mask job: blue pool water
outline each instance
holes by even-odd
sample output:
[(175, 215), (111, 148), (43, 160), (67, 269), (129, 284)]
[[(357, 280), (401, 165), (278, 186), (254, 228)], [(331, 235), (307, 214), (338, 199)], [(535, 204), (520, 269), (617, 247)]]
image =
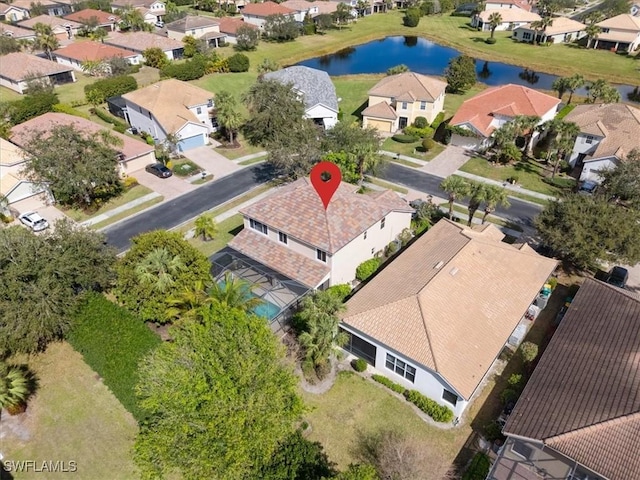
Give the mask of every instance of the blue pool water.
[[(271, 321), (280, 313), (280, 308), (262, 298), (262, 304), (253, 309), (253, 313), (257, 315), (265, 318)], [(249, 289), (246, 293), (249, 297), (253, 297), (260, 298), (252, 292)], [(224, 287), (225, 283), (223, 280), (218, 282), (220, 286)]]

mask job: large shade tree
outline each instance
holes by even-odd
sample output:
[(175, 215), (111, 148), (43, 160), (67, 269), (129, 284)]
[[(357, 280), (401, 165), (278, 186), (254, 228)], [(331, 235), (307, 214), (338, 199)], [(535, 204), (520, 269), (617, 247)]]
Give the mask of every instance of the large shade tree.
[(476, 84), (477, 78), (475, 67), (475, 61), (471, 56), (462, 55), (450, 60), (449, 64), (445, 71), (445, 75), (448, 85), (448, 90), (452, 93), (463, 93)]
[(636, 209), (640, 210), (640, 149), (633, 149), (614, 169), (604, 169), (598, 173), (603, 179), (601, 184), (600, 191), (604, 193), (608, 200), (618, 203), (622, 203)]

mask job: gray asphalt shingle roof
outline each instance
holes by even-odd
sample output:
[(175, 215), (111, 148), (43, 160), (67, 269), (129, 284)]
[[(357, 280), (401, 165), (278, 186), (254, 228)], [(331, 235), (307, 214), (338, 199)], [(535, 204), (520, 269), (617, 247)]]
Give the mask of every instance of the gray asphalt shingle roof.
[(305, 105), (308, 109), (318, 104), (322, 104), (338, 112), (338, 102), (335, 88), (329, 76), (326, 72), (311, 68), (302, 66), (293, 66), (277, 71), (268, 73), (263, 76), (267, 80), (275, 80), (287, 84), (293, 84), (293, 88), (303, 93)]

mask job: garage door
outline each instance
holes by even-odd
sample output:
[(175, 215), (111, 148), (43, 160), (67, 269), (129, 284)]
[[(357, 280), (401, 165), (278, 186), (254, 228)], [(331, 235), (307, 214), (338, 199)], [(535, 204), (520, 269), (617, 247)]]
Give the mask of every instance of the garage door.
[(203, 135), (200, 134), (195, 136), (186, 138), (181, 140), (178, 144), (178, 148), (180, 151), (184, 151), (205, 145), (204, 139)]
[(368, 119), (367, 124), (367, 126), (373, 127), (377, 129), (379, 131), (385, 133), (391, 133), (392, 131), (392, 122), (373, 119)]
[(468, 137), (457, 134), (454, 133), (451, 138), (451, 145), (461, 147), (470, 150), (478, 150), (481, 144), (481, 140), (474, 137)]

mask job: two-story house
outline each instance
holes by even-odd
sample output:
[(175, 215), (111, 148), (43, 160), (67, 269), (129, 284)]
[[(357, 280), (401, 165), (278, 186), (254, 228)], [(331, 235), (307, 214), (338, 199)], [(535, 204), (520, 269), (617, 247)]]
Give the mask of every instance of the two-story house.
[(125, 101), (124, 115), (129, 124), (140, 132), (149, 133), (157, 143), (163, 142), (169, 134), (175, 134), (179, 140), (176, 146), (180, 152), (209, 144), (209, 134), (216, 130), (217, 124), (212, 116), (214, 107), (213, 94), (192, 84), (174, 79), (167, 79), (138, 90), (126, 94), (121, 97)]
[[(516, 116), (524, 115), (540, 117), (539, 125), (555, 117), (560, 99), (520, 85), (508, 84), (502, 86), (489, 88), (465, 101), (450, 121), (449, 125), (461, 130), (454, 132), (451, 138), (451, 144), (474, 150), (478, 150), (490, 147), (492, 142), (491, 138), (494, 131), (509, 122), (513, 121)], [(539, 138), (538, 132), (533, 132), (530, 142), (532, 146), (536, 144)]]
[(134, 64), (141, 63), (144, 61), (143, 54), (145, 50), (152, 48), (160, 48), (169, 60), (179, 59), (183, 57), (184, 47), (183, 43), (174, 39), (163, 36), (153, 33), (139, 31), (126, 33), (112, 32), (109, 37), (103, 40), (103, 43), (134, 52), (138, 55)]
[(593, 48), (604, 49), (615, 51), (625, 51), (629, 53), (634, 52), (640, 45), (640, 17), (629, 14), (621, 14), (605, 20), (596, 24), (601, 30), (593, 44)]
[(279, 4), (285, 7), (294, 11), (295, 11), (294, 17), (297, 22), (302, 23), (308, 14), (312, 18), (320, 14), (320, 9), (318, 5), (320, 1), (309, 2), (305, 0), (287, 0)]
[(220, 20), (213, 17), (188, 15), (165, 25), (168, 37), (180, 41), (186, 36), (191, 36), (197, 39), (202, 39), (206, 40), (209, 46), (217, 47), (224, 43), (226, 34), (220, 32)]
[(369, 91), (368, 107), (362, 112), (363, 120), (363, 128), (372, 127), (385, 134), (390, 134), (402, 129), (414, 122), (417, 117), (425, 117), (429, 123), (433, 122), (438, 114), (443, 111), (445, 94), (447, 83), (436, 78), (412, 72), (407, 72), (385, 77)]
[(17, 22), (24, 19), (29, 18), (29, 10), (25, 8), (11, 4), (4, 3), (0, 3), (0, 21), (4, 22), (13, 23)]
[(257, 27), (262, 31), (268, 17), (272, 15), (281, 15), (295, 17), (296, 11), (293, 10), (271, 1), (267, 1), (260, 3), (248, 3), (241, 11), (243, 21)]
[(54, 34), (59, 40), (67, 40), (76, 36), (78, 32), (83, 26), (82, 24), (65, 18), (47, 15), (41, 15), (18, 22), (18, 25), (23, 28), (34, 30), (37, 24), (43, 24), (51, 27)]
[(390, 190), (368, 194), (357, 193), (358, 186), (342, 182), (333, 196), (326, 210), (308, 178), (302, 178), (240, 211), (244, 218), (244, 229), (229, 243), (229, 247), (282, 274), (310, 288), (324, 288), (337, 284), (350, 283), (354, 280), (357, 266), (381, 251), (405, 229), (410, 226), (413, 209), (395, 193)]
[(627, 104), (617, 103), (613, 104), (584, 104), (578, 105), (565, 117), (565, 121), (577, 124), (580, 129), (580, 133), (576, 138), (573, 149), (568, 159), (570, 166), (583, 167), (580, 178), (583, 182), (587, 180), (599, 183), (601, 178), (598, 172), (602, 170), (615, 168), (623, 158), (634, 149), (640, 149), (640, 109)]
[(116, 13), (120, 10), (124, 10), (134, 8), (140, 11), (146, 23), (153, 24), (160, 22), (161, 23), (166, 12), (165, 8), (166, 8), (165, 2), (158, 0), (154, 1), (136, 0), (116, 0), (111, 3), (111, 8), (114, 13)]
[(87, 8), (67, 15), (63, 18), (82, 24), (85, 28), (89, 27), (94, 28), (101, 28), (108, 32), (115, 31), (119, 29), (118, 25), (120, 21), (119, 17), (113, 13)]

